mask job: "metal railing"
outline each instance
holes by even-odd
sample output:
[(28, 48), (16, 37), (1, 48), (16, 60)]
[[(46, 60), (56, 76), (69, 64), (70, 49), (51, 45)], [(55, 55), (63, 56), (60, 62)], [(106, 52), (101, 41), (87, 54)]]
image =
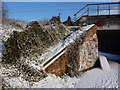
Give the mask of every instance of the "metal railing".
[[(90, 17), (88, 16), (90, 16), (90, 11), (97, 11), (97, 16), (101, 15), (100, 14), (100, 11), (103, 10), (108, 10), (109, 12), (109, 15), (111, 15), (111, 12), (109, 11), (113, 10), (119, 10), (119, 7), (118, 5), (118, 8), (113, 9), (112, 7), (111, 9), (111, 5), (114, 4), (118, 4), (119, 5), (120, 3), (120, 2), (115, 2), (113, 3), (102, 3), (92, 4), (88, 4), (81, 9), (76, 13), (74, 14), (75, 18), (75, 22), (77, 20), (86, 14), (86, 16)], [(107, 9), (100, 9), (99, 6), (101, 5), (108, 5), (109, 8)], [(97, 6), (97, 10), (90, 10), (89, 6), (90, 7), (91, 6)], [(76, 15), (81, 14), (79, 16)], [(80, 14), (80, 12), (81, 12), (83, 13)], [(84, 10), (86, 11), (82, 12)], [(87, 10), (85, 10), (86, 9), (87, 7)]]

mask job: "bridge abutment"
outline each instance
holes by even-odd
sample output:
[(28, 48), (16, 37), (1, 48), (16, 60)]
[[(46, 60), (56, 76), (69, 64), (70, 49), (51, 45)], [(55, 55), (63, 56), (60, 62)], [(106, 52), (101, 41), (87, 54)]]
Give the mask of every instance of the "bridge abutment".
[[(65, 52), (66, 53), (64, 53), (60, 56), (50, 65), (44, 70), (48, 73), (57, 74), (55, 75), (60, 76), (64, 74), (62, 73), (66, 73), (71, 76), (75, 76), (76, 75), (80, 72), (88, 69), (92, 67), (97, 59), (98, 57), (98, 45), (97, 34), (96, 27), (95, 25), (93, 26), (87, 30), (83, 32), (80, 36), (75, 39), (74, 42), (70, 43), (70, 45), (66, 47)], [(61, 52), (62, 54), (62, 51)]]

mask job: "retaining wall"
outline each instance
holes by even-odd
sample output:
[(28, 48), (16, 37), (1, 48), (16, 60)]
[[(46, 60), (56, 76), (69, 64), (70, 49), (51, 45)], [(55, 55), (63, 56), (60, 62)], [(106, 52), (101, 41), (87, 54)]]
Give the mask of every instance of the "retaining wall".
[(44, 70), (48, 73), (56, 74), (58, 76), (63, 75), (65, 73), (70, 74), (68, 75), (73, 76), (77, 74), (77, 72), (78, 72), (91, 68), (94, 64), (98, 57), (98, 42), (96, 32), (96, 26), (94, 25), (93, 27), (89, 28), (90, 29), (84, 32), (83, 33), (78, 39), (79, 40), (74, 40), (76, 41), (70, 44), (70, 45), (66, 47), (65, 52), (64, 54), (63, 54), (58, 58), (50, 65)]

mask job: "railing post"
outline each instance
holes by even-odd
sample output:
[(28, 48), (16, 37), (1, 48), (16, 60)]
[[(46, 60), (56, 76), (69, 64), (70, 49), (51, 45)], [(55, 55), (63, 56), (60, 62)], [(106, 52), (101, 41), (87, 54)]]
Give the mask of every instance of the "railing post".
[(97, 13), (99, 17), (99, 4), (97, 7)]
[(89, 21), (89, 4), (87, 7), (87, 20), (86, 22), (88, 25)]
[(75, 22), (77, 20), (77, 16), (75, 14)]
[(110, 3), (109, 5), (109, 17), (110, 15)]
[(88, 16), (89, 18), (89, 5), (87, 9), (88, 13), (87, 12)]

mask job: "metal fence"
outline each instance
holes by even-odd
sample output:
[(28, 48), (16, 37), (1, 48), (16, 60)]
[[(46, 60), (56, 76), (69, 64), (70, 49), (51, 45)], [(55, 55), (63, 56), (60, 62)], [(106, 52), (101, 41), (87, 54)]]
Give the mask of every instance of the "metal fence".
[[(120, 10), (119, 5), (120, 5), (120, 2), (115, 2), (115, 3), (97, 3), (97, 4), (88, 4), (81, 9), (78, 12), (74, 14), (75, 18), (74, 20), (76, 21), (77, 20), (83, 16), (86, 16), (88, 17), (92, 15), (90, 14), (91, 12), (96, 12), (97, 14), (94, 13), (93, 15), (97, 15), (99, 17), (100, 16), (100, 11), (108, 11), (108, 15), (111, 15), (111, 12), (112, 10), (117, 10), (119, 14), (119, 11), (118, 10)], [(113, 5), (118, 5), (117, 8), (111, 8)], [(91, 10), (90, 7), (93, 7), (94, 9)], [(108, 8), (104, 7), (104, 6), (108, 6)], [(102, 8), (100, 8), (102, 6)], [(103, 6), (103, 5), (105, 5)], [(104, 13), (105, 14), (105, 13)]]

